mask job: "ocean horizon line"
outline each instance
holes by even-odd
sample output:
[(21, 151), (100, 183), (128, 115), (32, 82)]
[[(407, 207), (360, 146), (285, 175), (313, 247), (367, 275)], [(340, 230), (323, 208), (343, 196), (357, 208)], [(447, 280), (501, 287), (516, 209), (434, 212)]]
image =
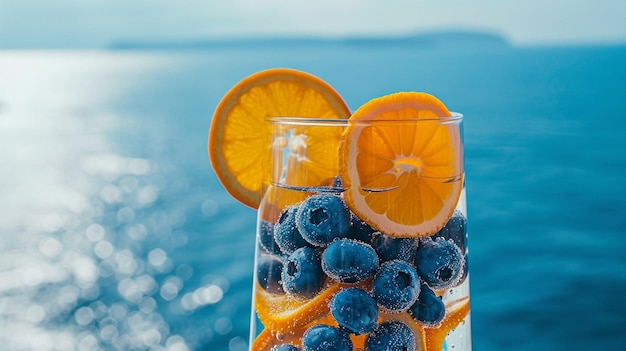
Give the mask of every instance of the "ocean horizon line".
[(371, 47), (412, 49), (422, 51), (438, 51), (463, 50), (470, 51), (545, 48), (626, 47), (626, 41), (595, 41), (519, 43), (496, 31), (465, 29), (444, 28), (425, 31), (381, 35), (371, 34), (360, 34), (336, 36), (313, 34), (273, 35), (269, 34), (251, 35), (164, 38), (120, 38), (101, 43), (77, 45), (26, 46), (6, 47), (0, 46), (0, 51), (100, 51), (104, 50), (119, 51), (186, 51), (237, 50), (256, 49), (261, 50), (307, 48), (333, 49), (338, 48), (371, 48)]
[(403, 46), (428, 49), (463, 45), (495, 48), (509, 48), (513, 47), (510, 41), (501, 34), (489, 32), (461, 30), (442, 30), (425, 32), (391, 35), (358, 35), (334, 37), (317, 35), (279, 35), (216, 37), (176, 39), (163, 39), (141, 40), (125, 39), (112, 42), (107, 48), (115, 50), (142, 49), (218, 49), (296, 47), (302, 47), (321, 46), (325, 47), (396, 46)]

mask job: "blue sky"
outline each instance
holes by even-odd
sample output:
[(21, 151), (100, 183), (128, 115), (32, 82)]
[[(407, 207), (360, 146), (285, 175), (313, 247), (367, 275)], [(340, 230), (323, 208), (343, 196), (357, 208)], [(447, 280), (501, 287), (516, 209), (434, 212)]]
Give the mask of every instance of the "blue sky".
[(0, 48), (86, 48), (103, 47), (117, 40), (168, 40), (230, 36), (271, 35), (319, 35), (332, 37), (354, 35), (389, 35), (441, 29), (469, 29), (501, 33), (514, 44), (523, 45), (626, 43), (626, 0), (527, 0), (523, 1), (495, 0), (309, 0), (0, 0)]

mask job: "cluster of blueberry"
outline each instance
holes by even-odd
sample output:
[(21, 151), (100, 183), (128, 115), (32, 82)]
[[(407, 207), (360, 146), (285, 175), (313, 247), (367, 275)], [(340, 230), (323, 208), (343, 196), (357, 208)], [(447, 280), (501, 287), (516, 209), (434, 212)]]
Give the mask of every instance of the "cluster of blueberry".
[[(342, 283), (354, 284), (336, 293), (330, 304), (330, 311), (340, 328), (322, 324), (309, 328), (301, 338), (304, 351), (332, 350), (353, 350), (349, 334), (367, 334), (366, 349), (372, 351), (396, 349), (410, 350), (415, 348), (415, 336), (407, 325), (399, 321), (388, 321), (378, 324), (379, 309), (388, 312), (408, 312), (414, 319), (427, 326), (435, 326), (444, 318), (445, 305), (435, 292), (453, 287), (461, 283), (467, 275), (465, 218), (457, 211), (443, 229), (434, 235), (424, 238), (396, 238), (376, 231), (352, 213), (345, 205), (341, 197), (334, 194), (318, 194), (308, 198), (298, 205), (287, 208), (276, 223), (261, 221), (259, 228), (259, 241), (263, 249), (258, 259), (257, 281), (265, 291), (276, 294), (285, 294), (304, 299), (313, 298), (322, 290), (328, 279)], [(273, 351), (299, 351), (294, 345), (274, 346)], [(366, 289), (362, 283), (368, 280)]]

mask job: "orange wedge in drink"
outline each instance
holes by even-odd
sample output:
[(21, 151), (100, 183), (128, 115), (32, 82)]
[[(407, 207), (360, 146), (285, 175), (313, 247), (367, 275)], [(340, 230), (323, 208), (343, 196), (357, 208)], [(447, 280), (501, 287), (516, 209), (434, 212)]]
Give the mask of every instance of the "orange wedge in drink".
[(442, 350), (445, 339), (449, 333), (465, 320), (469, 313), (470, 309), (469, 297), (465, 297), (451, 302), (446, 305), (446, 314), (442, 322), (438, 325), (434, 327), (425, 327), (424, 330), (426, 347), (425, 351), (438, 351)]
[(366, 103), (354, 112), (340, 140), (339, 172), (342, 183), (346, 190), (344, 194), (346, 202), (350, 209), (369, 224), (380, 231), (396, 237), (421, 237), (433, 234), (442, 228), (452, 215), (460, 196), (463, 185), (463, 166), (461, 137), (458, 122), (461, 118), (455, 118), (441, 101), (429, 94), (416, 92), (400, 92), (374, 99)]
[(301, 339), (304, 333), (312, 326), (316, 324), (330, 324), (333, 320), (331, 315), (327, 315), (303, 327), (293, 329), (288, 332), (276, 332), (266, 327), (255, 339), (252, 344), (251, 351), (270, 351), (275, 346), (285, 344), (290, 344), (296, 346), (301, 346)]
[(271, 172), (262, 160), (268, 159), (273, 147), (299, 147), (309, 157), (289, 159), (290, 167), (302, 167), (310, 178), (317, 178), (321, 181), (336, 175), (337, 161), (336, 149), (330, 160), (328, 153), (316, 152), (316, 145), (328, 149), (315, 135), (314, 131), (307, 131), (310, 135), (306, 138), (293, 135), (283, 140), (266, 123), (266, 117), (304, 117), (328, 119), (347, 119), (350, 114), (349, 109), (338, 93), (327, 83), (316, 76), (293, 69), (276, 68), (262, 71), (251, 75), (236, 84), (223, 98), (216, 109), (212, 121), (209, 135), (208, 150), (213, 168), (220, 182), (233, 197), (249, 207), (258, 208), (264, 189), (263, 180), (271, 176)]
[(329, 314), (329, 304), (335, 294), (341, 290), (341, 285), (336, 283), (329, 286), (324, 290), (312, 299), (308, 300), (299, 299), (285, 294), (273, 294), (267, 292), (257, 285), (255, 291), (253, 303), (258, 316), (265, 328), (275, 332), (286, 333), (291, 331), (300, 329), (312, 322)]

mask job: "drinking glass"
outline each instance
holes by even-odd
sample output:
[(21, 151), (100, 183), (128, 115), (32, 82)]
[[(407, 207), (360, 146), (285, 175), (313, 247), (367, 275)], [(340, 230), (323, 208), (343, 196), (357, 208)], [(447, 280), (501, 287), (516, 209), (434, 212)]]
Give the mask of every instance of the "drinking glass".
[[(462, 115), (454, 112), (451, 117), (394, 121), (358, 121), (314, 118), (268, 117), (265, 122), (271, 138), (271, 148), (264, 159), (264, 195), (258, 210), (250, 342), (250, 351), (285, 350), (384, 350), (389, 343), (395, 349), (428, 351), (451, 350), (471, 350), (465, 180), (463, 161)], [(431, 187), (451, 198), (444, 220), (433, 233), (385, 233), (383, 225), (368, 217), (358, 201), (347, 199), (355, 181), (347, 179), (355, 174), (368, 174), (369, 160), (359, 160), (344, 150), (357, 128), (363, 130), (384, 130), (398, 136), (397, 141), (366, 140), (352, 145), (373, 150), (389, 146), (399, 140), (410, 145), (434, 141), (443, 131), (453, 150), (438, 160), (436, 155), (429, 160), (431, 165), (452, 164), (447, 171), (425, 171), (420, 168), (425, 160), (403, 150), (393, 171), (425, 177), (425, 183), (406, 182), (406, 188), (361, 185), (355, 192), (382, 199), (395, 191), (397, 198), (389, 205), (404, 209), (406, 218), (422, 216), (419, 211), (430, 211), (428, 205), (418, 211), (397, 192), (425, 196)], [(360, 173), (349, 172), (350, 167), (358, 167)], [(426, 184), (426, 189), (410, 189)]]

